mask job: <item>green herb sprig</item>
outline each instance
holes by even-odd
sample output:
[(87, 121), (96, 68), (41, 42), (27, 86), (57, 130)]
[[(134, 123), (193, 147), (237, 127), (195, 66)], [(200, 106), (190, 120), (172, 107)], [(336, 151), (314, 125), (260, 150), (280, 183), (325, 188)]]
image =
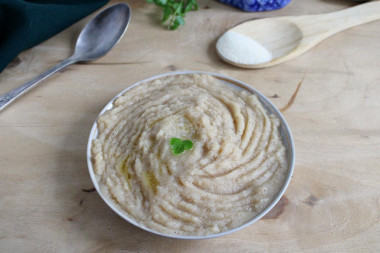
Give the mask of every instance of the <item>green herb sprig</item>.
[(153, 3), (159, 6), (163, 9), (163, 17), (161, 21), (163, 25), (167, 26), (168, 29), (173, 30), (177, 29), (180, 26), (185, 24), (185, 13), (193, 10), (197, 10), (198, 8), (197, 0), (145, 0), (149, 3)]
[(182, 140), (178, 138), (174, 138), (170, 139), (170, 144), (172, 152), (176, 155), (178, 155), (182, 153), (186, 150), (190, 150), (193, 146), (193, 142), (190, 140)]

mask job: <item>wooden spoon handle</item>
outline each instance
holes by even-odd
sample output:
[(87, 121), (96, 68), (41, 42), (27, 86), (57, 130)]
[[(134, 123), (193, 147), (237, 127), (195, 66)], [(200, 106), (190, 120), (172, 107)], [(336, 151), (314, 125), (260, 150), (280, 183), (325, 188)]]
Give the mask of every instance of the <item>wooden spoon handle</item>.
[(380, 19), (380, 1), (373, 1), (363, 4), (362, 4), (336, 12), (326, 14), (316, 15), (311, 18), (311, 16), (302, 16), (296, 21), (299, 26), (303, 28), (302, 30), (306, 32), (308, 36), (318, 33), (324, 37), (319, 39), (324, 39), (334, 34), (349, 28), (359, 25), (363, 24)]

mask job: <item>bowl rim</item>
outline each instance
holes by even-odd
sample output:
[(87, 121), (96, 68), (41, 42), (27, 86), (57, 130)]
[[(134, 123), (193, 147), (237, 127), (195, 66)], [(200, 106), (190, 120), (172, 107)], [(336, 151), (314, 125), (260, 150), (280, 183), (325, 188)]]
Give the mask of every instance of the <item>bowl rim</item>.
[[(265, 96), (260, 92), (248, 84), (233, 78), (220, 74), (203, 71), (192, 71), (185, 70), (181, 71), (168, 72), (156, 75), (139, 81), (131, 85), (117, 94), (113, 99), (108, 102), (98, 115), (91, 129), (87, 145), (87, 163), (90, 176), (93, 184), (97, 192), (106, 204), (116, 213), (125, 220), (141, 229), (154, 234), (170, 238), (195, 240), (196, 239), (206, 239), (218, 237), (230, 234), (247, 227), (259, 220), (273, 208), (281, 198), (285, 192), (290, 182), (294, 170), (295, 156), (295, 147), (293, 138), (289, 127), (284, 117), (274, 104)], [(287, 152), (288, 171), (282, 186), (277, 194), (269, 204), (269, 205), (247, 222), (235, 228), (219, 233), (202, 236), (190, 236), (167, 234), (156, 231), (146, 227), (143, 225), (138, 223), (133, 219), (127, 216), (121, 208), (101, 192), (92, 165), (92, 154), (91, 150), (93, 141), (97, 136), (97, 121), (99, 117), (109, 110), (113, 108), (113, 104), (116, 99), (134, 87), (142, 83), (165, 77), (186, 74), (205, 74), (213, 76), (225, 83), (242, 88), (256, 95), (269, 113), (275, 114), (280, 120), (280, 130)]]

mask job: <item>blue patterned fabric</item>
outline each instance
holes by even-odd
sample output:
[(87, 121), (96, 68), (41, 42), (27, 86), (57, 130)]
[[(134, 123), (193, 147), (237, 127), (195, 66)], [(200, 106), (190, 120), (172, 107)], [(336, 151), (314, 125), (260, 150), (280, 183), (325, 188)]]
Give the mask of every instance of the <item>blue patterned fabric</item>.
[(218, 0), (221, 2), (234, 7), (241, 9), (245, 11), (255, 12), (262, 11), (267, 11), (274, 10), (282, 8), (288, 4), (292, 0)]

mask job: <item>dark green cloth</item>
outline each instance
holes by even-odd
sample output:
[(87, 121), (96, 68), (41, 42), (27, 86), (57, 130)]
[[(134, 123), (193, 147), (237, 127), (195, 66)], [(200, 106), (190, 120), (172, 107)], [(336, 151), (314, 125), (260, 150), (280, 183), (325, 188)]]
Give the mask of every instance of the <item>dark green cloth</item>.
[(106, 4), (110, 0), (0, 0), (0, 72), (22, 51), (36, 45), (58, 33)]

